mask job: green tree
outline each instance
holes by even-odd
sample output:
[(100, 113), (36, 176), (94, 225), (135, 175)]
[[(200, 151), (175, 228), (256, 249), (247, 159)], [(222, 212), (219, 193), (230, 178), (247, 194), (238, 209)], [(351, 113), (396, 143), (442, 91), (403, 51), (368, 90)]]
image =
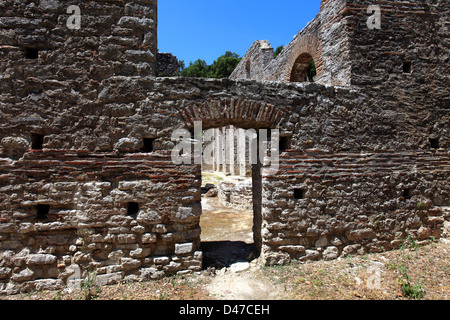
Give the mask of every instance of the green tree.
[(238, 54), (227, 51), (224, 55), (220, 56), (210, 67), (208, 75), (211, 78), (228, 78), (234, 70), (241, 60)]
[(307, 77), (310, 82), (314, 82), (314, 77), (316, 76), (317, 72), (316, 73), (316, 68), (314, 60), (312, 60), (306, 72), (307, 73)]
[(184, 70), (185, 68), (185, 64), (184, 60), (178, 60), (178, 64), (180, 65), (180, 71)]
[(188, 67), (179, 72), (179, 76), (188, 77), (215, 78), (225, 78), (229, 77), (240, 61), (241, 59), (238, 54), (227, 51), (224, 55), (220, 56), (217, 60), (214, 61), (212, 65), (208, 65), (204, 60), (199, 59), (193, 63), (191, 62)]
[(188, 67), (183, 69), (179, 73), (180, 76), (187, 77), (207, 77), (208, 73), (209, 66), (207, 64), (204, 60), (198, 59), (198, 60), (194, 62), (190, 62)]
[(274, 53), (274, 58), (275, 58), (281, 53), (284, 48), (284, 46), (282, 45), (278, 47), (277, 47)]

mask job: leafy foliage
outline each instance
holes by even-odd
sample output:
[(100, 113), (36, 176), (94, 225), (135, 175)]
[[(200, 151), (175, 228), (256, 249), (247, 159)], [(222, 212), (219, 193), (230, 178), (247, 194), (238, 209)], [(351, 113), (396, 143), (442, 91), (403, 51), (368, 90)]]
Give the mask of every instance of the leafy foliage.
[(284, 48), (284, 46), (282, 45), (278, 47), (277, 47), (275, 51), (274, 52), (274, 58), (275, 58), (281, 53)]
[(208, 65), (204, 60), (199, 59), (194, 62), (190, 62), (188, 67), (179, 72), (179, 76), (188, 77), (211, 78), (225, 78), (229, 77), (240, 61), (241, 59), (238, 54), (227, 51), (224, 55), (220, 56), (212, 65)]
[(308, 67), (306, 74), (307, 72), (307, 77), (310, 82), (314, 82), (314, 78), (317, 74), (316, 68), (314, 60), (313, 59)]
[(199, 59), (194, 62), (190, 62), (188, 67), (183, 69), (184, 70), (180, 71), (179, 75), (185, 77), (193, 77), (206, 78), (208, 74), (208, 66), (206, 62), (203, 60)]

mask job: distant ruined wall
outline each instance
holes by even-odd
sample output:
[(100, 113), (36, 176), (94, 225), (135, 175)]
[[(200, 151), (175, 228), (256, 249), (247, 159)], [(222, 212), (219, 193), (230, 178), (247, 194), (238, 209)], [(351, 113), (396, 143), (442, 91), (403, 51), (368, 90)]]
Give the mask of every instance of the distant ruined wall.
[(159, 53), (158, 51), (157, 58), (157, 76), (176, 76), (177, 74), (180, 70), (181, 66), (178, 61), (177, 57), (173, 55), (170, 53)]
[[(317, 74), (315, 81), (323, 84), (344, 85), (348, 85), (350, 78), (350, 70), (351, 66), (347, 55), (349, 45), (346, 28), (345, 19), (342, 14), (345, 7), (345, 1), (339, 0), (334, 1), (322, 1), (320, 11), (316, 17), (306, 25), (282, 51), (275, 59), (272, 57), (263, 61), (256, 58), (261, 54), (254, 47), (260, 43), (265, 43), (266, 47), (270, 45), (268, 41), (256, 41), (254, 45), (250, 48), (230, 77), (230, 79), (253, 79), (263, 81), (277, 81), (290, 82), (291, 72), (298, 57), (302, 54), (308, 54), (315, 62)], [(252, 69), (251, 73), (245, 72), (246, 69)]]
[(274, 53), (273, 49), (268, 41), (260, 41), (258, 40), (251, 46), (247, 53), (243, 58), (230, 76), (230, 79), (260, 79), (264, 77), (265, 66), (273, 60)]
[[(94, 269), (98, 285), (159, 278), (165, 275), (190, 273), (202, 269), (201, 234), (201, 166), (192, 164), (174, 165), (170, 153), (176, 143), (170, 139), (174, 129), (192, 129), (194, 121), (202, 121), (204, 129), (233, 125), (244, 129), (277, 128), (290, 142), (281, 156), (279, 173), (262, 176), (254, 169), (255, 241), (261, 252), (261, 261), (268, 265), (283, 264), (295, 259), (330, 259), (355, 253), (379, 252), (399, 247), (408, 236), (421, 241), (441, 237), (444, 221), (450, 219), (448, 71), (448, 42), (445, 31), (449, 4), (425, 5), (418, 1), (400, 7), (418, 9), (407, 24), (395, 27), (400, 30), (412, 24), (415, 30), (408, 30), (395, 42), (388, 28), (362, 35), (365, 21), (364, 7), (348, 3), (344, 10), (338, 1), (323, 1), (321, 14), (334, 13), (326, 29), (322, 19), (320, 32), (342, 38), (333, 50), (322, 42), (323, 79), (343, 81), (346, 86), (312, 83), (267, 82), (252, 80), (170, 78), (154, 78), (156, 48), (156, 1), (100, 1), (81, 4), (82, 26), (80, 30), (66, 29), (65, 3), (58, 1), (3, 1), (0, 22), (0, 230), (0, 294), (10, 294), (77, 285)], [(394, 10), (387, 10), (385, 23), (398, 21)], [(331, 56), (344, 65), (328, 64)], [(411, 59), (411, 73), (402, 63)]]

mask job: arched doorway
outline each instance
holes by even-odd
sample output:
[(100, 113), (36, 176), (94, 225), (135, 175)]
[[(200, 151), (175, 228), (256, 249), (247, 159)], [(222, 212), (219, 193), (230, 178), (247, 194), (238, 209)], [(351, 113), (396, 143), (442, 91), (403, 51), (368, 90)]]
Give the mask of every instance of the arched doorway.
[(306, 81), (312, 82), (314, 81), (314, 77), (316, 74), (315, 68), (315, 64), (312, 56), (308, 53), (303, 53), (298, 56), (293, 65), (291, 72), (290, 78), (290, 82), (308, 82)]
[[(191, 137), (198, 137), (195, 133), (195, 127), (200, 121), (203, 132), (199, 136), (207, 136), (205, 131), (233, 126), (242, 130), (249, 131), (253, 130), (258, 134), (265, 129), (269, 130), (278, 128), (290, 113), (288, 109), (277, 107), (270, 104), (259, 101), (242, 100), (238, 98), (234, 99), (207, 99), (183, 108), (178, 114), (180, 118), (185, 124), (185, 128), (194, 133)], [(261, 172), (262, 165), (257, 156), (257, 162), (251, 165), (251, 182), (253, 225), (250, 232), (253, 231), (253, 252), (255, 256), (264, 255), (262, 246), (263, 240), (262, 228), (263, 222), (262, 210), (263, 196), (262, 192), (263, 186), (263, 176)], [(214, 261), (205, 261), (206, 251), (210, 252), (216, 250), (223, 251), (224, 247), (228, 250), (240, 251), (247, 256), (238, 256), (236, 262), (248, 259), (248, 252), (242, 251), (238, 248), (234, 248), (232, 243), (224, 241), (209, 241), (209, 243), (204, 243), (200, 234), (201, 248), (203, 252), (203, 268), (210, 266), (215, 266)], [(264, 135), (262, 139), (271, 137), (271, 133), (267, 132), (268, 137)], [(197, 188), (201, 189), (201, 178)], [(202, 145), (205, 141), (201, 141), (197, 145)], [(216, 166), (220, 171), (221, 166)], [(199, 226), (202, 218), (200, 215)], [(259, 154), (259, 150), (255, 153)]]

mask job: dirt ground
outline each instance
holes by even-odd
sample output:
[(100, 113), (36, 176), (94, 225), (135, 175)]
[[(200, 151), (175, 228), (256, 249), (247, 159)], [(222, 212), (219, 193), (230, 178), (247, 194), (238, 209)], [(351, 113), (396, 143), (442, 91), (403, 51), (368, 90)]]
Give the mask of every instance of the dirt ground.
[(389, 252), (359, 256), (352, 256), (331, 261), (322, 261), (301, 263), (296, 261), (287, 266), (258, 267), (255, 260), (244, 266), (245, 270), (238, 272), (232, 270), (233, 266), (220, 269), (208, 269), (195, 274), (171, 277), (149, 282), (125, 283), (99, 288), (87, 287), (82, 290), (69, 291), (65, 290), (49, 292), (36, 292), (0, 298), (10, 300), (83, 300), (87, 299), (108, 300), (403, 300), (412, 299), (435, 300), (450, 300), (450, 240), (442, 239), (424, 246), (411, 246)]

